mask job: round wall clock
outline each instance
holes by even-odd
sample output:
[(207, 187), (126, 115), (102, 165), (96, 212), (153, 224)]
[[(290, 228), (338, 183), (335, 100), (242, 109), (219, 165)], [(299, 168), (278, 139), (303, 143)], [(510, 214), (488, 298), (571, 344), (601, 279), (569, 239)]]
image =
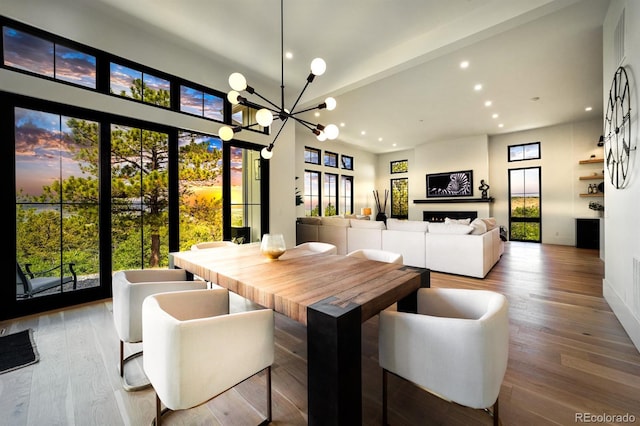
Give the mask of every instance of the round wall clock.
[(631, 122), (630, 89), (626, 71), (624, 67), (619, 67), (614, 74), (610, 90), (604, 125), (604, 156), (606, 165), (612, 185), (616, 188), (622, 189), (626, 184), (632, 162), (630, 162), (630, 152), (636, 148), (631, 146)]

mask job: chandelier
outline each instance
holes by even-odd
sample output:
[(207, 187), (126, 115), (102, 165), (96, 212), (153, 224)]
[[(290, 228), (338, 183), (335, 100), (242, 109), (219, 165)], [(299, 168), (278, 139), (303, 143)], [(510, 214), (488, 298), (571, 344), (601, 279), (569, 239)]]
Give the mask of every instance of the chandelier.
[[(234, 135), (244, 129), (248, 129), (257, 124), (263, 127), (269, 127), (274, 120), (282, 120), (282, 125), (271, 143), (261, 150), (261, 156), (266, 159), (270, 159), (273, 155), (274, 144), (289, 119), (293, 119), (311, 131), (320, 141), (336, 139), (339, 133), (339, 129), (335, 124), (323, 125), (310, 122), (301, 118), (299, 114), (318, 109), (334, 110), (337, 102), (331, 97), (326, 98), (324, 102), (316, 106), (297, 111), (296, 108), (304, 92), (315, 77), (323, 74), (326, 69), (326, 62), (321, 58), (315, 58), (311, 63), (311, 71), (302, 90), (290, 110), (285, 108), (284, 79), (284, 40), (283, 17), (283, 0), (281, 0), (280, 22), (281, 26), (281, 101), (279, 105), (262, 96), (252, 87), (248, 85), (246, 79), (241, 73), (235, 72), (229, 76), (229, 84), (231, 88), (227, 95), (228, 101), (233, 105), (241, 105), (258, 110), (255, 117), (257, 122), (243, 126), (222, 126), (219, 130), (218, 135), (224, 142), (233, 139)], [(252, 102), (239, 93), (246, 92), (257, 97), (268, 104), (267, 106)]]

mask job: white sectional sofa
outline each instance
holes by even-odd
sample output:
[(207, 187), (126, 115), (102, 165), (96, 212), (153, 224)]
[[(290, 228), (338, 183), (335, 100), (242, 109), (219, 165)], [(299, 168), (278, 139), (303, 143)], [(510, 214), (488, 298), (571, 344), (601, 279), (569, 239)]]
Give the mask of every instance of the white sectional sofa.
[(346, 254), (354, 250), (369, 248), (386, 250), (401, 253), (406, 265), (427, 268), (434, 271), (483, 278), (499, 260), (504, 251), (504, 243), (500, 237), (500, 230), (493, 218), (480, 218), (473, 220), (451, 220), (447, 219), (444, 223), (388, 219), (386, 225), (382, 222), (334, 216), (336, 217), (310, 217), (298, 218), (296, 228), (297, 232), (296, 239), (297, 244), (310, 241), (327, 242), (336, 245), (339, 254)]

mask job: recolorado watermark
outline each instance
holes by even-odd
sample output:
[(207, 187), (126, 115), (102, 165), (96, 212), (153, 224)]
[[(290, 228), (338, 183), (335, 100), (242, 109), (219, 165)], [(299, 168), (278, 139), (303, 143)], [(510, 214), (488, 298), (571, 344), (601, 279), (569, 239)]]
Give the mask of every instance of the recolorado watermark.
[(636, 421), (636, 416), (628, 413), (624, 414), (606, 414), (608, 413), (596, 414), (584, 412), (582, 413), (575, 413), (575, 423), (635, 423)]

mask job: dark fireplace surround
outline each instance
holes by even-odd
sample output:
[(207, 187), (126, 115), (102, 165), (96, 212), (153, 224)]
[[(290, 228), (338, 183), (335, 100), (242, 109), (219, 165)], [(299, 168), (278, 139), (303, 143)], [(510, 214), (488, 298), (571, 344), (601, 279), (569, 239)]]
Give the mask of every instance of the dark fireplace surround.
[(432, 222), (444, 222), (447, 217), (451, 219), (464, 219), (469, 218), (472, 220), (476, 219), (478, 214), (477, 211), (423, 211), (423, 221)]

